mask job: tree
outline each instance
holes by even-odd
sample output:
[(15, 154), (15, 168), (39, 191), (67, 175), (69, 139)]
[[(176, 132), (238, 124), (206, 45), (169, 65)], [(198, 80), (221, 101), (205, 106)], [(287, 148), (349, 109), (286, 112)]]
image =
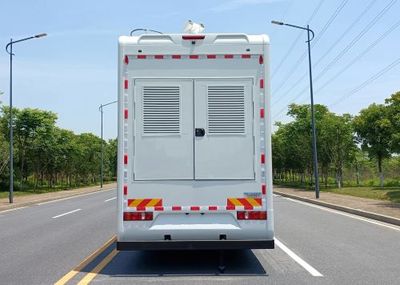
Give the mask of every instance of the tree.
[[(4, 120), (4, 116), (2, 111), (3, 107), (0, 110), (0, 189), (2, 186), (2, 180), (5, 180), (6, 175), (8, 175), (8, 173), (6, 173), (9, 159), (9, 146), (6, 140), (6, 135), (7, 137), (6, 131), (3, 124)], [(1, 90), (0, 92), (0, 96), (4, 94)], [(1, 100), (0, 103), (1, 105)]]
[(392, 152), (399, 154), (400, 154), (400, 91), (391, 95), (391, 97), (385, 100), (388, 112), (388, 117), (391, 122), (392, 126), (392, 133), (391, 144), (390, 148)]
[(360, 111), (360, 114), (354, 118), (354, 126), (358, 140), (361, 144), (362, 149), (368, 153), (369, 157), (377, 159), (378, 169), (380, 182), (380, 186), (383, 187), (384, 183), (384, 177), (382, 169), (382, 160), (391, 156), (390, 149), (392, 145), (392, 135), (393, 127), (388, 115), (388, 109), (383, 105), (374, 103), (367, 108)]
[(353, 159), (356, 148), (353, 133), (352, 117), (348, 114), (345, 114), (341, 116), (331, 113), (326, 113), (324, 117), (321, 120), (321, 127), (319, 133), (319, 143), (321, 146), (321, 157), (327, 157), (326, 160), (328, 167), (332, 164), (335, 172), (336, 184), (338, 188), (341, 188), (343, 184), (343, 170), (345, 163), (350, 163)]
[[(55, 125), (57, 117), (55, 113), (36, 109), (20, 109), (14, 108), (14, 115), (13, 126), (15, 135), (14, 146), (16, 159), (15, 164), (15, 171), (16, 177), (20, 177), (21, 185), (23, 180), (25, 186), (34, 188), (64, 186), (70, 187), (82, 184), (96, 183), (99, 176), (101, 143), (101, 139), (92, 134), (83, 134), (77, 135), (70, 131), (59, 128)], [(0, 113), (0, 184), (2, 190), (9, 183), (7, 169), (8, 162), (9, 112), (9, 108), (3, 107)], [(106, 153), (105, 160), (108, 179), (116, 176), (117, 158), (117, 140), (112, 140), (104, 142)]]
[[(22, 186), (23, 181), (27, 179), (29, 172), (28, 168), (32, 158), (29, 154), (31, 149), (34, 145), (33, 143), (40, 133), (49, 133), (54, 126), (57, 116), (52, 112), (35, 109), (26, 108), (21, 110), (17, 109), (13, 110), (14, 139), (15, 143), (15, 153), (18, 158), (18, 168), (16, 168), (16, 173), (19, 172), (21, 186)], [(9, 132), (9, 128), (8, 124), (9, 118), (9, 108), (3, 108), (4, 118), (2, 124), (7, 133)]]
[(105, 144), (105, 149), (107, 165), (107, 170), (106, 174), (107, 174), (109, 179), (113, 179), (113, 178), (117, 177), (117, 147), (118, 143), (117, 139), (110, 139), (106, 145)]

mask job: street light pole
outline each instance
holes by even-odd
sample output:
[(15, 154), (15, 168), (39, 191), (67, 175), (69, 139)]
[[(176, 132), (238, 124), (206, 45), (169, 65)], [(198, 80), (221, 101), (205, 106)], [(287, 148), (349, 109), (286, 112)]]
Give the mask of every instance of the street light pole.
[[(13, 44), (24, 41), (28, 40), (47, 36), (46, 32), (29, 37), (14, 41), (11, 38), (9, 43), (6, 46), (6, 51), (9, 55), (10, 65), (10, 70), (9, 68), (10, 75), (9, 90), (10, 94), (9, 119), (9, 124), (10, 132), (9, 130), (10, 150), (9, 158), (10, 162), (10, 176), (9, 199), (9, 203), (13, 203), (14, 189), (14, 167), (13, 158), (14, 154), (13, 143), (13, 108), (12, 85), (12, 74), (13, 68), (12, 70), (13, 48)], [(7, 49), (10, 47), (10, 50)]]
[[(9, 105), (9, 124), (10, 150), (9, 149), (10, 155), (10, 170), (9, 168), (10, 174), (10, 180), (9, 199), (9, 203), (13, 203), (13, 195), (14, 177), (13, 172), (14, 174), (13, 163), (13, 119), (12, 121), (13, 115), (13, 110), (12, 112), (13, 107), (12, 86), (12, 63), (13, 55), (12, 44), (10, 46), (10, 80), (9, 93), (10, 91)], [(12, 43), (12, 39), (11, 37), (10, 42), (11, 43)]]
[[(314, 32), (309, 28), (309, 24), (307, 27), (303, 27), (295, 25), (285, 23), (278, 21), (271, 21), (272, 24), (283, 25), (299, 29), (306, 30), (307, 32), (308, 59), (309, 61), (309, 74), (310, 90), (311, 112), (311, 117), (312, 139), (313, 163), (314, 170), (315, 188), (315, 193), (316, 199), (319, 199), (319, 193), (320, 191), (319, 184), (318, 163), (317, 152), (316, 127), (315, 122), (315, 111), (314, 107), (313, 88), (312, 75), (311, 52), (311, 48), (310, 43), (314, 37)], [(310, 35), (312, 36), (310, 39)]]
[(99, 110), (101, 114), (101, 164), (100, 185), (102, 189), (103, 187), (104, 169), (104, 149), (103, 130), (103, 109), (104, 107), (112, 104), (117, 103), (117, 101), (113, 101), (105, 104), (101, 104), (99, 107)]

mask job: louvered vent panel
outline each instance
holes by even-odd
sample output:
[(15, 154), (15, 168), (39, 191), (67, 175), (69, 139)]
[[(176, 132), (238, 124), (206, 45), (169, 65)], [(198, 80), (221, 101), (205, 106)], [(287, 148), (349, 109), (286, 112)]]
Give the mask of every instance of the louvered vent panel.
[(180, 89), (176, 86), (163, 86), (151, 87), (147, 86), (143, 88), (143, 134), (180, 134)]
[(243, 134), (245, 133), (244, 86), (208, 86), (208, 133), (213, 134)]

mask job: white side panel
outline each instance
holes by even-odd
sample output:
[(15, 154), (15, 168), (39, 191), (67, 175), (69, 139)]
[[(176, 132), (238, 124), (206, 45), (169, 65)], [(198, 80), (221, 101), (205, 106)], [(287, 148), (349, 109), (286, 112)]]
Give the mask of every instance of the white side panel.
[(216, 80), (208, 79), (210, 80), (195, 80), (195, 128), (201, 128), (205, 130), (205, 135), (201, 137), (195, 137), (195, 179), (255, 179), (254, 166), (253, 119), (252, 79)]
[(134, 101), (135, 115), (134, 120), (135, 124), (134, 139), (134, 163), (133, 168), (135, 180), (189, 179), (193, 179), (193, 85), (192, 80), (174, 80), (152, 79), (146, 80), (135, 80), (134, 85)]

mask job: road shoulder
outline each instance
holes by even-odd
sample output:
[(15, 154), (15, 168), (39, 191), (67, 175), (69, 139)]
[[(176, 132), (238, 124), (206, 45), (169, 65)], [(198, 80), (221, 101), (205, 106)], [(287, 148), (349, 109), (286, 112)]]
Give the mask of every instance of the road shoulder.
[(116, 188), (116, 183), (112, 183), (106, 184), (101, 189), (99, 186), (95, 186), (73, 189), (45, 193), (20, 196), (15, 196), (13, 205), (9, 203), (8, 198), (4, 198), (0, 199), (0, 212), (25, 207), (36, 204), (48, 202), (55, 200), (63, 199), (76, 196), (84, 195), (96, 192), (104, 191)]
[(400, 225), (400, 204), (391, 202), (356, 197), (326, 192), (320, 192), (320, 199), (315, 199), (314, 192), (296, 189), (274, 186), (274, 193), (286, 197), (307, 202), (345, 212), (380, 221), (397, 225)]

